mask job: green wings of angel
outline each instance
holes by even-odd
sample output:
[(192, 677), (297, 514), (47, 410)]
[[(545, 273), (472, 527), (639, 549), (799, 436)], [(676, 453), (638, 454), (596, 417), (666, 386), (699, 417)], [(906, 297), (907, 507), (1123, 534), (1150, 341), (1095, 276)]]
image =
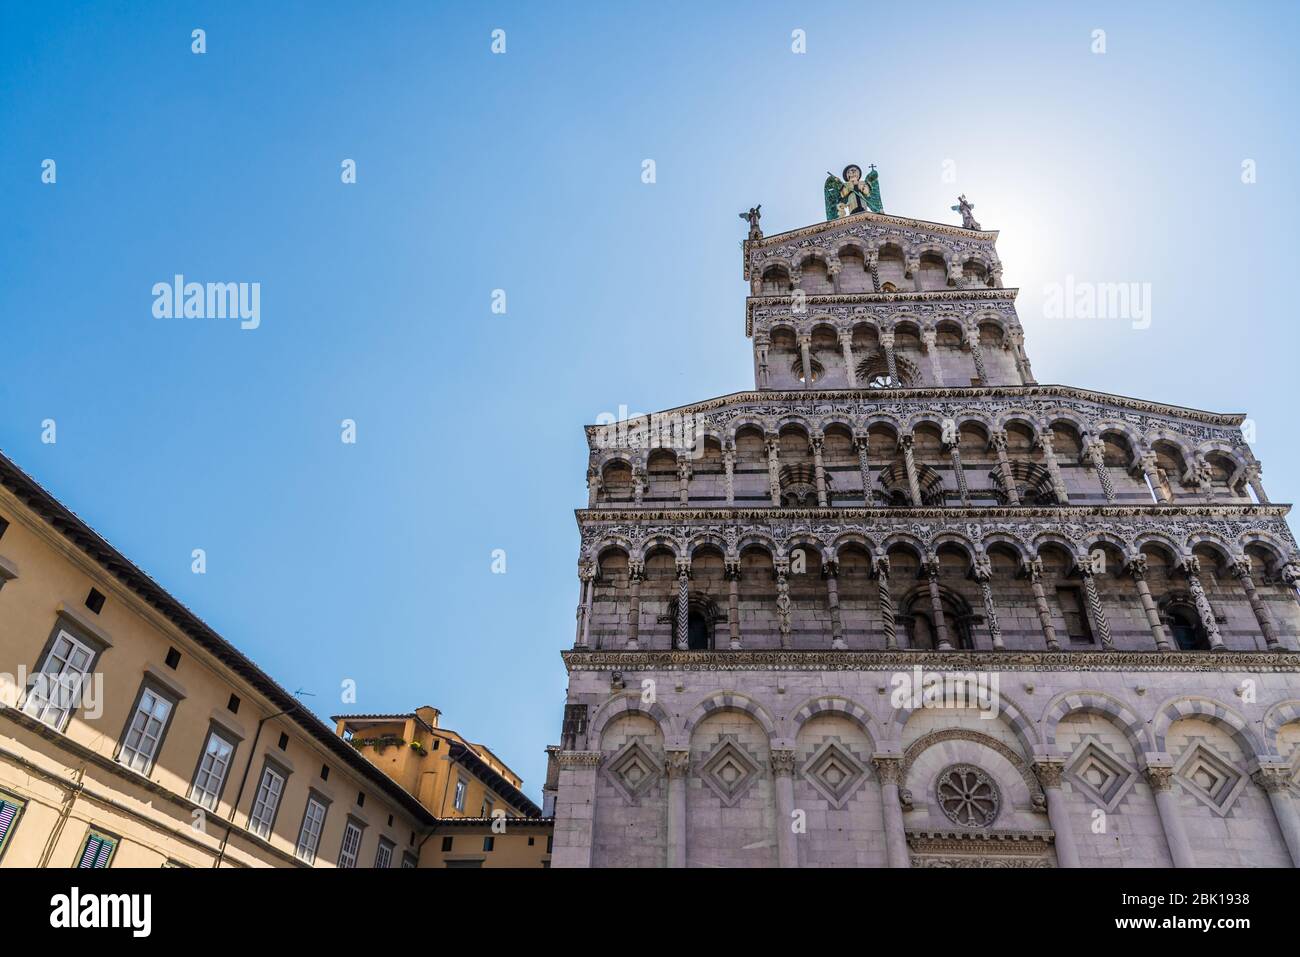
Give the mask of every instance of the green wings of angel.
[(826, 217), (829, 221), (869, 210), (880, 213), (884, 210), (880, 192), (878, 173), (873, 169), (862, 180), (860, 167), (852, 164), (844, 169), (842, 178), (828, 172), (824, 187)]

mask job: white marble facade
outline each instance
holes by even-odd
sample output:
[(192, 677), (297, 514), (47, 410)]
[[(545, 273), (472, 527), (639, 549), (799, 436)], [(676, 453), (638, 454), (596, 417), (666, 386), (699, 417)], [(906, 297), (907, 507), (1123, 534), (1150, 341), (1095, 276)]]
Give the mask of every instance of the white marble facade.
[(552, 749), (545, 801), (556, 818), (553, 866), (1014, 866), (1296, 866), (1300, 861), (1300, 569), (1284, 506), (1267, 502), (1259, 465), (1233, 417), (1035, 382), (991, 233), (868, 213), (745, 243), (746, 327), (755, 355), (755, 390), (674, 409), (660, 420), (588, 427), (590, 507), (581, 511), (580, 595), (561, 742)]

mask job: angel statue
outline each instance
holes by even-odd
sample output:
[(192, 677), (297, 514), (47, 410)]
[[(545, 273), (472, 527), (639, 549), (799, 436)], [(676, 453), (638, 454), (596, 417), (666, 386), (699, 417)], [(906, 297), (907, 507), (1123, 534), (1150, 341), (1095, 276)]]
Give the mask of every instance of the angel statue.
[(981, 230), (980, 224), (974, 219), (972, 211), (974, 208), (973, 204), (970, 204), (963, 193), (958, 199), (958, 205), (951, 207), (951, 210), (960, 212), (963, 220), (963, 228), (975, 230)]
[(749, 234), (749, 240), (761, 239), (763, 236), (759, 222), (761, 218), (761, 204), (750, 208), (747, 213), (743, 212), (739, 214), (740, 218), (747, 221), (750, 227)]
[(842, 179), (829, 172), (824, 187), (827, 221), (870, 211), (882, 213), (883, 207), (875, 165), (869, 167), (870, 171), (864, 181), (860, 166), (851, 163), (843, 169)]

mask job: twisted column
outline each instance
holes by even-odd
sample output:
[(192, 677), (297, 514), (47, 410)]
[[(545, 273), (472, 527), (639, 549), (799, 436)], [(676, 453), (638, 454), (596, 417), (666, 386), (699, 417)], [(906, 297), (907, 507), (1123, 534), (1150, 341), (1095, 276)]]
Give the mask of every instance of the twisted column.
[(1147, 564), (1145, 556), (1135, 555), (1128, 560), (1125, 567), (1134, 580), (1144, 612), (1158, 651), (1173, 651), (1173, 644), (1162, 621), (1146, 580)]
[(879, 293), (881, 290), (881, 283), (879, 275), (878, 262), (878, 251), (870, 251), (865, 254), (866, 265), (870, 273), (873, 287), (873, 292)]
[(1085, 556), (1079, 563), (1079, 568), (1082, 579), (1089, 616), (1092, 621), (1094, 632), (1097, 636), (1103, 650), (1113, 650), (1113, 642), (1095, 580), (1095, 571), (1089, 556)]
[(885, 645), (885, 650), (897, 650), (898, 646), (897, 642), (894, 604), (890, 588), (890, 569), (888, 557), (881, 557), (876, 559), (874, 564), (878, 585), (878, 591)]
[(963, 506), (969, 507), (971, 503), (965, 475), (960, 456), (959, 441), (955, 441), (946, 444), (949, 453), (961, 500)]
[(689, 559), (678, 559), (677, 566), (678, 592), (676, 614), (676, 634), (674, 644), (675, 650), (687, 650), (689, 646), (689, 588), (690, 566)]
[(864, 505), (869, 508), (873, 503), (870, 466), (868, 451), (868, 437), (864, 435), (857, 435), (854, 440), (858, 456), (862, 481)]
[(1008, 451), (1008, 437), (1005, 430), (1000, 429), (993, 431), (990, 435), (990, 444), (996, 451), (1003, 483), (1003, 489), (1006, 495), (1008, 504), (1012, 506), (1020, 506), (1019, 494), (1009, 458)]
[(1276, 625), (1267, 606), (1258, 592), (1251, 573), (1252, 567), (1249, 558), (1243, 555), (1237, 558), (1231, 565), (1232, 574), (1242, 585), (1265, 640), (1267, 649), (1271, 651), (1279, 651), (1284, 650), (1277, 633)]
[(1104, 460), (1104, 444), (1098, 439), (1085, 441), (1084, 454), (1084, 459), (1098, 474), (1108, 504), (1114, 504), (1116, 500), (1115, 490)]
[(1226, 647), (1221, 636), (1212, 608), (1198, 576), (1200, 571), (1200, 560), (1195, 556), (1190, 556), (1182, 560), (1180, 568), (1184, 574), (1194, 603), (1210, 644), (1210, 651), (1225, 651)]
[(987, 384), (988, 379), (981, 346), (980, 347), (978, 328), (972, 325), (966, 327), (966, 336), (969, 349), (973, 358), (978, 378), (981, 385)]
[(908, 484), (913, 507), (921, 507), (923, 503), (920, 488), (914, 453), (914, 437), (910, 432), (899, 437), (898, 441), (904, 455)]
[(879, 339), (884, 356), (891, 387), (897, 387), (899, 383), (896, 359), (894, 350), (895, 338), (893, 330), (879, 332)]
[(1030, 580), (1034, 598), (1036, 610), (1045, 639), (1048, 651), (1060, 651), (1060, 644), (1051, 620), (1051, 613), (1042, 584), (1043, 565), (1040, 559), (1035, 559), (1024, 562), (1024, 572)]
[(991, 590), (992, 565), (987, 555), (981, 555), (976, 558), (972, 566), (972, 574), (980, 587), (988, 626), (992, 644), (993, 650), (1003, 650), (1004, 644)]

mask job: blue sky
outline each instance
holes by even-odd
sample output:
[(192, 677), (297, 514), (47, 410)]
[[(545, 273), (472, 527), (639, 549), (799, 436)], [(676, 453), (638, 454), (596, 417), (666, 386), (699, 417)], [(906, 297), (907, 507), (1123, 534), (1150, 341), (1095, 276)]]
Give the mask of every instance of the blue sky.
[[(752, 387), (736, 212), (760, 202), (769, 234), (821, 220), (823, 172), (853, 162), (877, 164), (888, 213), (956, 223), (949, 208), (964, 191), (998, 241), (1038, 379), (1251, 416), (1271, 498), (1293, 501), (1300, 475), (1293, 380), (1298, 340), (1288, 293), (1294, 262), (1297, 8), (1292, 4), (929, 4), (921, 8), (799, 3), (426, 3), (7, 4), (0, 13), (0, 448), (156, 579), (321, 714), (439, 706), (446, 724), (494, 748), (540, 798), (545, 745), (558, 739), (565, 681), (559, 650), (573, 641), (578, 536), (571, 510), (585, 503), (583, 424), (622, 405), (644, 412)], [(153, 318), (151, 287), (179, 272), (191, 280), (261, 282), (261, 324)], [(1151, 327), (1120, 320), (1044, 319), (1044, 285), (1075, 281), (1151, 283)], [(357, 705), (339, 703), (340, 682), (357, 681)], [(207, 550), (207, 575), (190, 573), (192, 549)], [(507, 291), (507, 314), (490, 312), (492, 289)], [(357, 421), (356, 445), (340, 442), (342, 419)], [(507, 574), (491, 574), (492, 550), (506, 550)], [(491, 31), (506, 30), (506, 54), (490, 53)], [(340, 183), (343, 160), (356, 160), (357, 184)], [(206, 30), (207, 53), (191, 53), (192, 29)], [(57, 444), (41, 443), (41, 422), (57, 421)], [(807, 31), (807, 53), (791, 53), (793, 29)], [(57, 183), (40, 182), (44, 159), (57, 161)], [(644, 159), (656, 161), (657, 183), (641, 183)], [(1106, 31), (1106, 53), (1091, 53), (1093, 30)], [(1245, 159), (1256, 162), (1257, 182), (1241, 182)]]

